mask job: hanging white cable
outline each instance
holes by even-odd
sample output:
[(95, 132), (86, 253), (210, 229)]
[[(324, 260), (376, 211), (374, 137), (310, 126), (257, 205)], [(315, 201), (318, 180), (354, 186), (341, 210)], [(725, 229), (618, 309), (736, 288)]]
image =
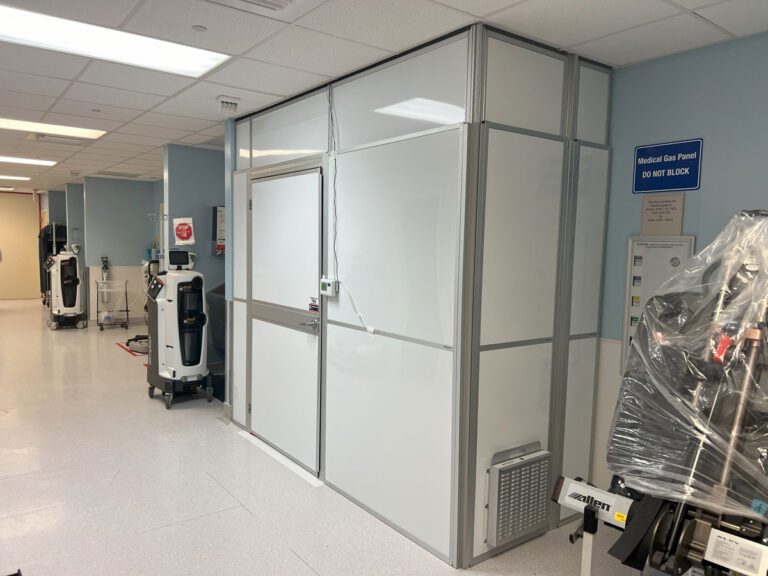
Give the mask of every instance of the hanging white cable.
[(333, 169), (332, 183), (331, 183), (333, 198), (332, 206), (333, 220), (332, 250), (333, 256), (333, 267), (334, 277), (338, 284), (348, 295), (354, 311), (357, 316), (359, 322), (369, 335), (373, 335), (376, 329), (367, 325), (350, 289), (341, 279), (339, 275), (338, 242), (338, 220), (337, 197), (336, 183), (337, 179), (337, 158), (336, 154), (337, 143), (335, 109), (333, 98), (333, 90), (329, 86), (328, 93), (329, 112), (331, 136), (331, 154)]

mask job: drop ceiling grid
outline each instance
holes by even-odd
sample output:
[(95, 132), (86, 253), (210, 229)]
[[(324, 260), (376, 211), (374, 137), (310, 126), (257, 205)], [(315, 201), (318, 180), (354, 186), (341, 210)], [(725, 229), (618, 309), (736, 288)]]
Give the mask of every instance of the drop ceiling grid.
[[(16, 149), (34, 155), (46, 153), (68, 165), (99, 166), (106, 170), (132, 161), (171, 142), (201, 145), (222, 141), (224, 116), (215, 107), (215, 97), (222, 94), (241, 98), (240, 113), (256, 110), (324, 82), (478, 20), (617, 66), (768, 29), (768, 11), (764, 0), (386, 0), (314, 0), (287, 18), (270, 18), (200, 0), (84, 0), (72, 4), (53, 0), (3, 0), (17, 6), (228, 53), (233, 56), (227, 63), (196, 79), (0, 42), (0, 115), (38, 121), (66, 121), (87, 126), (101, 125), (110, 134), (84, 147), (60, 149), (21, 139), (0, 138), (0, 151)], [(134, 162), (149, 167), (153, 158), (160, 173), (162, 153)], [(208, 25), (208, 33), (191, 32), (191, 23)], [(43, 174), (63, 174), (51, 168)], [(668, 38), (676, 33), (688, 38)]]
[[(55, 122), (55, 118), (62, 118), (54, 110), (62, 100), (90, 104), (97, 109), (100, 105), (111, 108), (134, 109), (138, 113), (132, 118), (125, 118), (124, 122), (101, 124), (102, 129), (107, 129), (110, 134), (124, 134), (127, 126), (128, 132), (158, 133), (158, 126), (153, 124), (147, 125), (131, 122), (139, 116), (150, 113), (161, 105), (181, 95), (190, 87), (200, 84), (215, 71), (210, 72), (202, 77), (191, 81), (183, 77), (101, 61), (81, 58), (85, 62), (77, 73), (70, 78), (65, 87), (53, 101), (37, 99), (35, 103), (39, 107), (49, 104), (42, 118), (43, 121)], [(128, 144), (140, 142), (154, 146), (196, 137), (195, 144), (201, 144), (219, 138), (217, 135), (198, 135), (199, 130), (209, 129), (217, 123), (209, 117), (204, 119), (192, 117), (187, 120), (206, 120), (205, 124), (197, 130), (179, 130), (166, 126), (165, 137), (161, 141), (148, 136), (140, 140), (136, 138), (122, 138)], [(97, 142), (93, 142), (83, 149), (79, 147), (59, 162), (58, 167), (71, 161), (83, 168), (82, 172), (94, 174), (100, 170), (106, 170), (127, 162), (145, 152), (134, 149), (130, 151), (126, 145), (124, 154), (112, 161), (106, 161), (97, 169), (98, 164), (85, 162), (76, 158), (79, 153), (88, 149)], [(125, 86), (125, 74), (117, 81), (111, 80), (109, 73), (127, 69), (134, 82), (142, 86), (146, 84), (150, 88), (145, 92), (100, 84), (106, 79), (109, 84), (121, 83)], [(134, 2), (134, 6), (117, 28), (130, 29), (129, 23), (134, 21), (134, 27), (142, 28), (135, 23), (137, 15), (153, 0), (143, 0)], [(255, 48), (258, 44), (286, 26), (283, 22), (277, 23), (267, 18), (253, 16), (249, 21), (259, 20), (273, 22), (269, 26), (272, 31), (246, 46), (244, 52)], [(94, 125), (94, 119), (87, 116), (72, 115), (79, 117), (73, 119), (72, 123)], [(56, 12), (45, 5), (46, 0), (37, 0), (37, 6), (27, 6), (49, 13)], [(163, 95), (153, 94), (158, 89), (150, 86), (159, 81), (165, 81), (166, 85), (161, 91)], [(266, 100), (256, 105), (265, 105), (279, 98), (275, 95), (269, 95)], [(162, 168), (162, 156), (157, 161), (155, 169), (146, 171), (146, 173), (156, 172)], [(230, 15), (234, 12), (223, 7), (214, 7), (222, 13)], [(219, 46), (215, 46), (209, 49), (230, 53)], [(121, 98), (122, 107), (113, 105), (116, 98)], [(226, 37), (231, 37), (231, 29), (227, 27)], [(185, 12), (190, 13), (189, 4), (185, 4)], [(213, 110), (215, 100), (211, 99), (209, 103)], [(237, 20), (242, 22), (243, 16), (238, 13)], [(164, 8), (156, 3), (152, 7), (162, 9)], [(210, 12), (210, 8), (206, 6), (202, 10)], [(251, 91), (240, 91), (241, 96)], [(60, 185), (66, 184), (66, 179), (62, 179)], [(23, 52), (25, 48), (13, 46)], [(165, 118), (171, 118), (171, 114), (164, 114)], [(197, 7), (204, 6), (198, 1)], [(24, 98), (22, 102), (27, 103), (28, 99)], [(86, 79), (93, 82), (81, 82)], [(175, 85), (173, 90), (167, 87)], [(68, 16), (59, 12), (60, 16)], [(141, 29), (133, 31), (141, 33)], [(230, 62), (238, 59), (233, 57)], [(162, 37), (161, 35), (146, 34)], [(184, 116), (177, 117), (185, 120)], [(0, 103), (3, 103), (1, 94)]]

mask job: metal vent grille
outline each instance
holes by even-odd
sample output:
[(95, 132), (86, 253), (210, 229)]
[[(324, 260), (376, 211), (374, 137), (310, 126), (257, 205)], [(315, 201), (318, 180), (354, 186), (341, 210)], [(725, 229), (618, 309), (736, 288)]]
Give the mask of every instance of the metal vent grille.
[(208, 2), (242, 10), (255, 13), (258, 13), (259, 9), (265, 9), (271, 11), (281, 11), (289, 7), (296, 0), (207, 0)]
[(100, 171), (96, 173), (96, 176), (101, 176), (115, 178), (139, 178), (140, 174), (131, 173), (114, 171)]
[(489, 483), (488, 544), (492, 547), (499, 546), (540, 530), (545, 530), (548, 524), (548, 515), (551, 453), (544, 451), (538, 451), (523, 456), (492, 465), (489, 471)]

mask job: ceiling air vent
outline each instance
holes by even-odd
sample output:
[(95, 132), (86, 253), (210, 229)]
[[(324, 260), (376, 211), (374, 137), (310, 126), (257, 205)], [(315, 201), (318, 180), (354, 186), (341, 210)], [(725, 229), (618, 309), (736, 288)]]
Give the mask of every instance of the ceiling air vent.
[(80, 176), (80, 172), (75, 170), (71, 170), (69, 171), (69, 175), (70, 177), (74, 177), (76, 178)]
[(207, 0), (208, 2), (258, 14), (261, 10), (281, 11), (289, 7), (296, 0)]
[(111, 178), (138, 178), (142, 174), (130, 173), (119, 172), (113, 171), (101, 171), (97, 173), (96, 172), (95, 176), (99, 176)]
[(230, 96), (223, 95), (219, 95), (216, 99), (219, 104), (219, 108), (222, 113), (229, 115), (233, 115), (237, 113), (239, 98)]
[(83, 146), (83, 140), (79, 138), (55, 135), (33, 133), (29, 133), (25, 139), (38, 142), (59, 144), (79, 146)]

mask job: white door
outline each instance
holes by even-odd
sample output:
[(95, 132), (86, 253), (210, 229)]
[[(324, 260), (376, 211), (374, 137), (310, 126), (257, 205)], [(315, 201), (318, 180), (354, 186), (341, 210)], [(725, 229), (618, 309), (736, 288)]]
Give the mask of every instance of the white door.
[(321, 215), (322, 177), (319, 169), (256, 180), (251, 183), (251, 431), (308, 469), (318, 473), (319, 467), (320, 327), (320, 300), (319, 287), (321, 259)]

